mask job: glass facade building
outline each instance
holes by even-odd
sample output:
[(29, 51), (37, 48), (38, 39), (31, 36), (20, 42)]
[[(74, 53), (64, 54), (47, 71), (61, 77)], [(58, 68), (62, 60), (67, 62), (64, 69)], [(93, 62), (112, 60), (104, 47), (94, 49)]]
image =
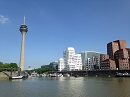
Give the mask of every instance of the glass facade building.
[(84, 70), (95, 70), (100, 68), (100, 53), (95, 51), (83, 51), (79, 54), (81, 54), (83, 67)]

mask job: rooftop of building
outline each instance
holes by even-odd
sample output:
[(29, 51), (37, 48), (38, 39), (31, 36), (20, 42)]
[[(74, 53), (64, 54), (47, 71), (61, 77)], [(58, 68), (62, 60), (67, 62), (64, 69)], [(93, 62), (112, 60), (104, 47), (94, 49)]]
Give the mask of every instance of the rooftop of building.
[(72, 47), (68, 47), (67, 50), (76, 50)]
[(126, 40), (117, 40), (113, 41), (106, 44), (112, 44), (110, 43), (122, 41), (126, 42)]
[(62, 58), (58, 59), (61, 60), (65, 60)]
[(88, 52), (96, 53), (100, 53), (101, 52), (93, 51), (81, 51), (81, 53)]

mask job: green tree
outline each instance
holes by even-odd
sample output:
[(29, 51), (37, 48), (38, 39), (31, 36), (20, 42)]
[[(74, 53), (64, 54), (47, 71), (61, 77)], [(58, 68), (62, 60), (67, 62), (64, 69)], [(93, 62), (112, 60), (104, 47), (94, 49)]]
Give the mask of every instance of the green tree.
[(0, 62), (0, 69), (1, 71), (6, 70), (10, 71), (11, 66), (15, 72), (16, 71), (18, 67), (16, 63), (6, 63)]
[(30, 74), (34, 71), (40, 74), (50, 71), (52, 71), (57, 70), (55, 68), (48, 66), (50, 65), (44, 65), (46, 66), (42, 66), (42, 68), (38, 68), (33, 70), (28, 70), (26, 71)]
[(2, 67), (3, 68), (11, 68), (9, 63), (4, 63)]
[(10, 67), (14, 68), (18, 68), (18, 65), (15, 63), (10, 63)]
[(0, 62), (0, 68), (2, 68), (3, 64), (3, 62)]

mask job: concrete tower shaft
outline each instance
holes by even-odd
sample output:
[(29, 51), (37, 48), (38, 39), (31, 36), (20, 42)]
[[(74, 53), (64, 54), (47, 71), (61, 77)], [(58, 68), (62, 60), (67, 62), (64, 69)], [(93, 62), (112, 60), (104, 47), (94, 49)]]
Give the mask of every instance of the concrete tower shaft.
[(22, 72), (24, 69), (24, 48), (25, 36), (26, 32), (27, 34), (28, 29), (25, 23), (25, 16), (24, 18), (24, 24), (21, 25), (19, 31), (20, 29), (20, 31), (22, 35), (22, 40), (21, 47), (20, 60), (20, 66), (19, 66)]

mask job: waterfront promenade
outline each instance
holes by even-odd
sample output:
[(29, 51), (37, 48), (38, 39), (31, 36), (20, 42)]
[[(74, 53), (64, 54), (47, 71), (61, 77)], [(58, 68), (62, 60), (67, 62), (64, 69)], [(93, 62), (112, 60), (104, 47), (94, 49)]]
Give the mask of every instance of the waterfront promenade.
[(78, 75), (81, 76), (110, 76), (108, 77), (112, 76), (116, 76), (117, 71), (119, 73), (126, 73), (124, 72), (130, 73), (130, 70), (89, 70), (87, 71), (64, 71), (58, 72), (60, 71), (56, 72), (58, 71), (51, 71), (48, 73), (56, 73), (67, 74), (67, 73), (71, 75), (72, 76)]

